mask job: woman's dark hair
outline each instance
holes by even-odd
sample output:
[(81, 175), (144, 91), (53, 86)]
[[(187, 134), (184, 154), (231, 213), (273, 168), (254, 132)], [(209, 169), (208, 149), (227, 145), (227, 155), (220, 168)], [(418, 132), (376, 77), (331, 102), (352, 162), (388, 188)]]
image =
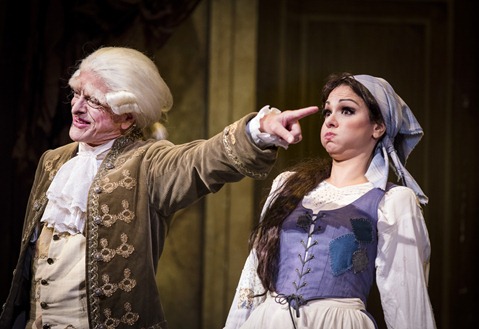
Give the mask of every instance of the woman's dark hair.
[[(275, 291), (275, 282), (278, 269), (279, 245), (279, 238), (281, 226), (284, 220), (297, 206), (304, 196), (310, 192), (321, 182), (330, 176), (332, 161), (328, 159), (308, 159), (287, 170), (293, 172), (275, 192), (275, 196), (261, 220), (251, 233), (248, 246), (255, 249), (258, 257), (258, 267), (257, 272), (264, 287), (269, 291)], [(378, 103), (366, 87), (356, 80), (352, 74), (348, 73), (330, 75), (322, 90), (321, 99), (323, 106), (332, 90), (341, 85), (347, 85), (359, 96), (363, 99), (369, 110), (371, 122), (378, 123), (384, 122)]]

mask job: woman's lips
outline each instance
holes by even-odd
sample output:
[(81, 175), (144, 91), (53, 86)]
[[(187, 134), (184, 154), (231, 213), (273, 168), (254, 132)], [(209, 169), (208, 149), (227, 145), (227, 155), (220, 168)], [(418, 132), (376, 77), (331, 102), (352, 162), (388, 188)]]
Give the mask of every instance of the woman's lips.
[(335, 137), (337, 135), (331, 132), (328, 132), (327, 134), (326, 132), (324, 136), (325, 140), (329, 141)]

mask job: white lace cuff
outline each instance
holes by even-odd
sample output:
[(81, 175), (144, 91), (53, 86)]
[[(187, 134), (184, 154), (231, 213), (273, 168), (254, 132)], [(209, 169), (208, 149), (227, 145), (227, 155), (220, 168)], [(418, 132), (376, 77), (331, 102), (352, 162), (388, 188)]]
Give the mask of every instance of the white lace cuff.
[(253, 119), (249, 121), (248, 126), (249, 131), (252, 138), (255, 144), (261, 148), (263, 148), (274, 145), (274, 146), (281, 147), (287, 149), (289, 144), (277, 136), (268, 133), (264, 133), (260, 132), (260, 119), (264, 117), (267, 114), (272, 113), (282, 113), (279, 109), (266, 105), (259, 112)]

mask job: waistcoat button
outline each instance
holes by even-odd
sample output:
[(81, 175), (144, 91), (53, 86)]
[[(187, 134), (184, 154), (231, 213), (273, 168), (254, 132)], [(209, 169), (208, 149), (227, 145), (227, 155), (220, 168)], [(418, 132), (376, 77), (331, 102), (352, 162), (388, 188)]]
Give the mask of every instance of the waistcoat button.
[(97, 225), (98, 225), (102, 224), (102, 220), (101, 216), (98, 215), (93, 218), (93, 222)]

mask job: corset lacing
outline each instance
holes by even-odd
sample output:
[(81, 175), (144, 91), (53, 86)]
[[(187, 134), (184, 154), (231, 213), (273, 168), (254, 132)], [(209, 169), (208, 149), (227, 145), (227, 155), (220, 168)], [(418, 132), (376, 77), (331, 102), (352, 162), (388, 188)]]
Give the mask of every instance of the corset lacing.
[(299, 307), (306, 304), (307, 303), (302, 296), (294, 294), (287, 295), (283, 294), (279, 294), (275, 296), (275, 302), (276, 302), (282, 305), (288, 304), (289, 311), (293, 325), (294, 328), (297, 329), (296, 328), (292, 313), (291, 308), (294, 308), (296, 315), (297, 318), (301, 317), (300, 316)]

